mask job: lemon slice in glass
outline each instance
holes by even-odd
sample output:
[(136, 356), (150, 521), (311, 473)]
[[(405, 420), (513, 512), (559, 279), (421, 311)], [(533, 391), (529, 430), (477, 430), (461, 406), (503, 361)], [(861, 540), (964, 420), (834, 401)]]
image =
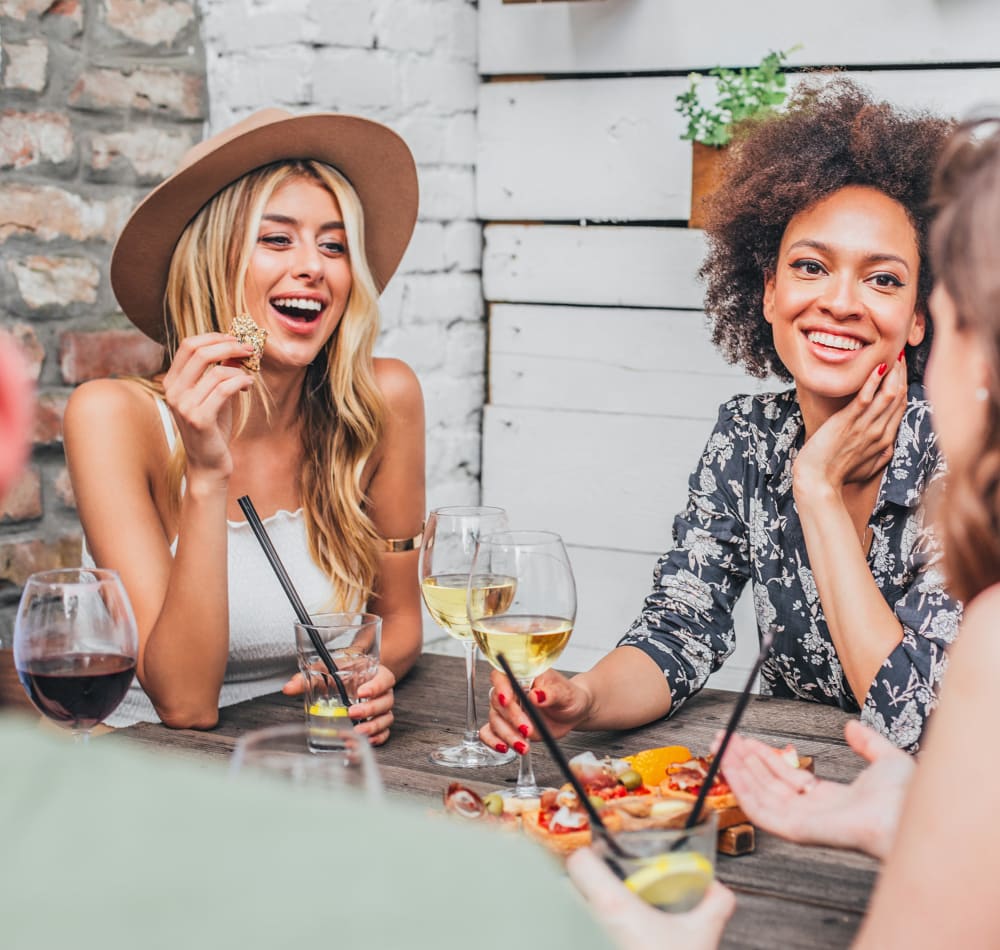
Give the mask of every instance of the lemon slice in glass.
[(348, 713), (347, 708), (342, 705), (321, 700), (311, 704), (308, 711), (310, 716), (330, 718), (348, 718)]
[(713, 877), (713, 866), (706, 857), (696, 852), (680, 852), (675, 854), (662, 855), (649, 861), (625, 879), (625, 885), (645, 901), (663, 910), (678, 912), (689, 910), (698, 904), (711, 884)]

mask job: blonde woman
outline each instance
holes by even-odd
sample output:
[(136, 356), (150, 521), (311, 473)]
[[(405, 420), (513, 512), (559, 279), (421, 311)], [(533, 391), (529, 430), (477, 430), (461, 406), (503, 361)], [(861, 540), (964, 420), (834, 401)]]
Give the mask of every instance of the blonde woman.
[[(366, 607), (383, 617), (382, 667), (359, 692), (366, 704), (351, 709), (374, 744), (386, 741), (392, 720), (393, 684), (412, 666), (422, 645), (415, 545), (424, 512), (424, 420), (420, 383), (404, 363), (371, 355), (378, 330), (378, 295), (398, 265), (412, 232), (417, 210), (416, 166), (404, 142), (386, 127), (360, 118), (328, 114), (295, 117), (273, 108), (255, 114), (190, 150), (180, 169), (139, 204), (118, 240), (111, 263), (111, 281), (122, 310), (141, 331), (166, 345), (165, 371), (148, 380), (115, 379), (91, 381), (75, 390), (65, 414), (65, 446), (89, 558), (121, 573), (135, 609), (140, 632), (138, 682), (110, 724), (158, 720), (175, 727), (212, 728), (220, 707), (282, 688), (297, 693), (291, 610), (236, 502), (250, 494), (309, 612)], [(253, 348), (230, 333), (234, 319), (247, 314), (268, 336), (256, 370)]]

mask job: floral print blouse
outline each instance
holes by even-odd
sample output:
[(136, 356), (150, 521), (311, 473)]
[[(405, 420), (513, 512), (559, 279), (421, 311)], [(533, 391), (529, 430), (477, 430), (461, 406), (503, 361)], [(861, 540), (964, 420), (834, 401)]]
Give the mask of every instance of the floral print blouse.
[[(761, 671), (761, 694), (805, 699), (860, 711), (832, 643), (813, 577), (792, 490), (792, 465), (805, 437), (802, 418), (794, 390), (734, 398), (721, 407), (718, 421), (689, 484), (688, 506), (674, 519), (674, 547), (659, 560), (643, 611), (619, 644), (640, 648), (661, 667), (672, 691), (671, 713), (679, 709), (734, 650), (732, 609), (748, 579), (751, 583), (759, 634), (774, 630), (775, 640)], [(884, 661), (860, 709), (861, 718), (900, 747), (916, 752), (927, 717), (936, 704), (936, 691), (946, 666), (946, 646), (955, 638), (961, 607), (945, 593), (936, 545), (922, 518), (921, 499), (927, 486), (945, 473), (921, 385), (911, 383), (892, 458), (885, 470), (870, 523), (872, 541), (867, 560), (875, 581), (903, 628), (903, 639)]]

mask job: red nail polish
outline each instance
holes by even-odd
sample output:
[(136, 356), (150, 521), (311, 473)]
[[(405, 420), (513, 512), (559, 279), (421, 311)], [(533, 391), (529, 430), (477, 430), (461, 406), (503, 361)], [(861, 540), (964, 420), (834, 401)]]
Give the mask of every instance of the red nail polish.
[(542, 690), (537, 689), (534, 690), (536, 702), (539, 703), (544, 703), (546, 699), (546, 693)]
[(528, 736), (530, 731), (530, 727), (526, 724), (522, 724), (518, 726), (518, 730), (526, 739)]
[(523, 755), (527, 752), (527, 747), (525, 743), (520, 741), (514, 743), (513, 747), (519, 755)]
[(887, 369), (887, 365), (884, 361), (878, 365), (877, 370), (878, 376), (882, 376), (886, 373)]
[(508, 700), (506, 696), (501, 693), (497, 693), (497, 701), (501, 707), (506, 707)]
[(495, 750), (499, 753), (503, 754), (508, 751), (508, 747), (504, 742), (499, 742), (495, 744)]
[(900, 352), (898, 358), (899, 361), (903, 361), (905, 354), (905, 346)]

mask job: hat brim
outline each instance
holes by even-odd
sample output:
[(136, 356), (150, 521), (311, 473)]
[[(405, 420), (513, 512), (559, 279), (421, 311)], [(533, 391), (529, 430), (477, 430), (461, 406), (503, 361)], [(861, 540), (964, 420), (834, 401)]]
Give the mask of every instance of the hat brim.
[(358, 194), (365, 218), (365, 249), (369, 267), (380, 293), (395, 272), (412, 235), (418, 209), (418, 183), (414, 159), (403, 139), (385, 126), (360, 117), (327, 113), (296, 116), (268, 109), (264, 124), (235, 136), (214, 147), (156, 187), (136, 208), (120, 235), (112, 253), (110, 275), (113, 291), (124, 313), (146, 335), (161, 343), (166, 339), (164, 300), (171, 257), (184, 228), (213, 196), (251, 170), (283, 160), (316, 160), (332, 166), (347, 178)]

